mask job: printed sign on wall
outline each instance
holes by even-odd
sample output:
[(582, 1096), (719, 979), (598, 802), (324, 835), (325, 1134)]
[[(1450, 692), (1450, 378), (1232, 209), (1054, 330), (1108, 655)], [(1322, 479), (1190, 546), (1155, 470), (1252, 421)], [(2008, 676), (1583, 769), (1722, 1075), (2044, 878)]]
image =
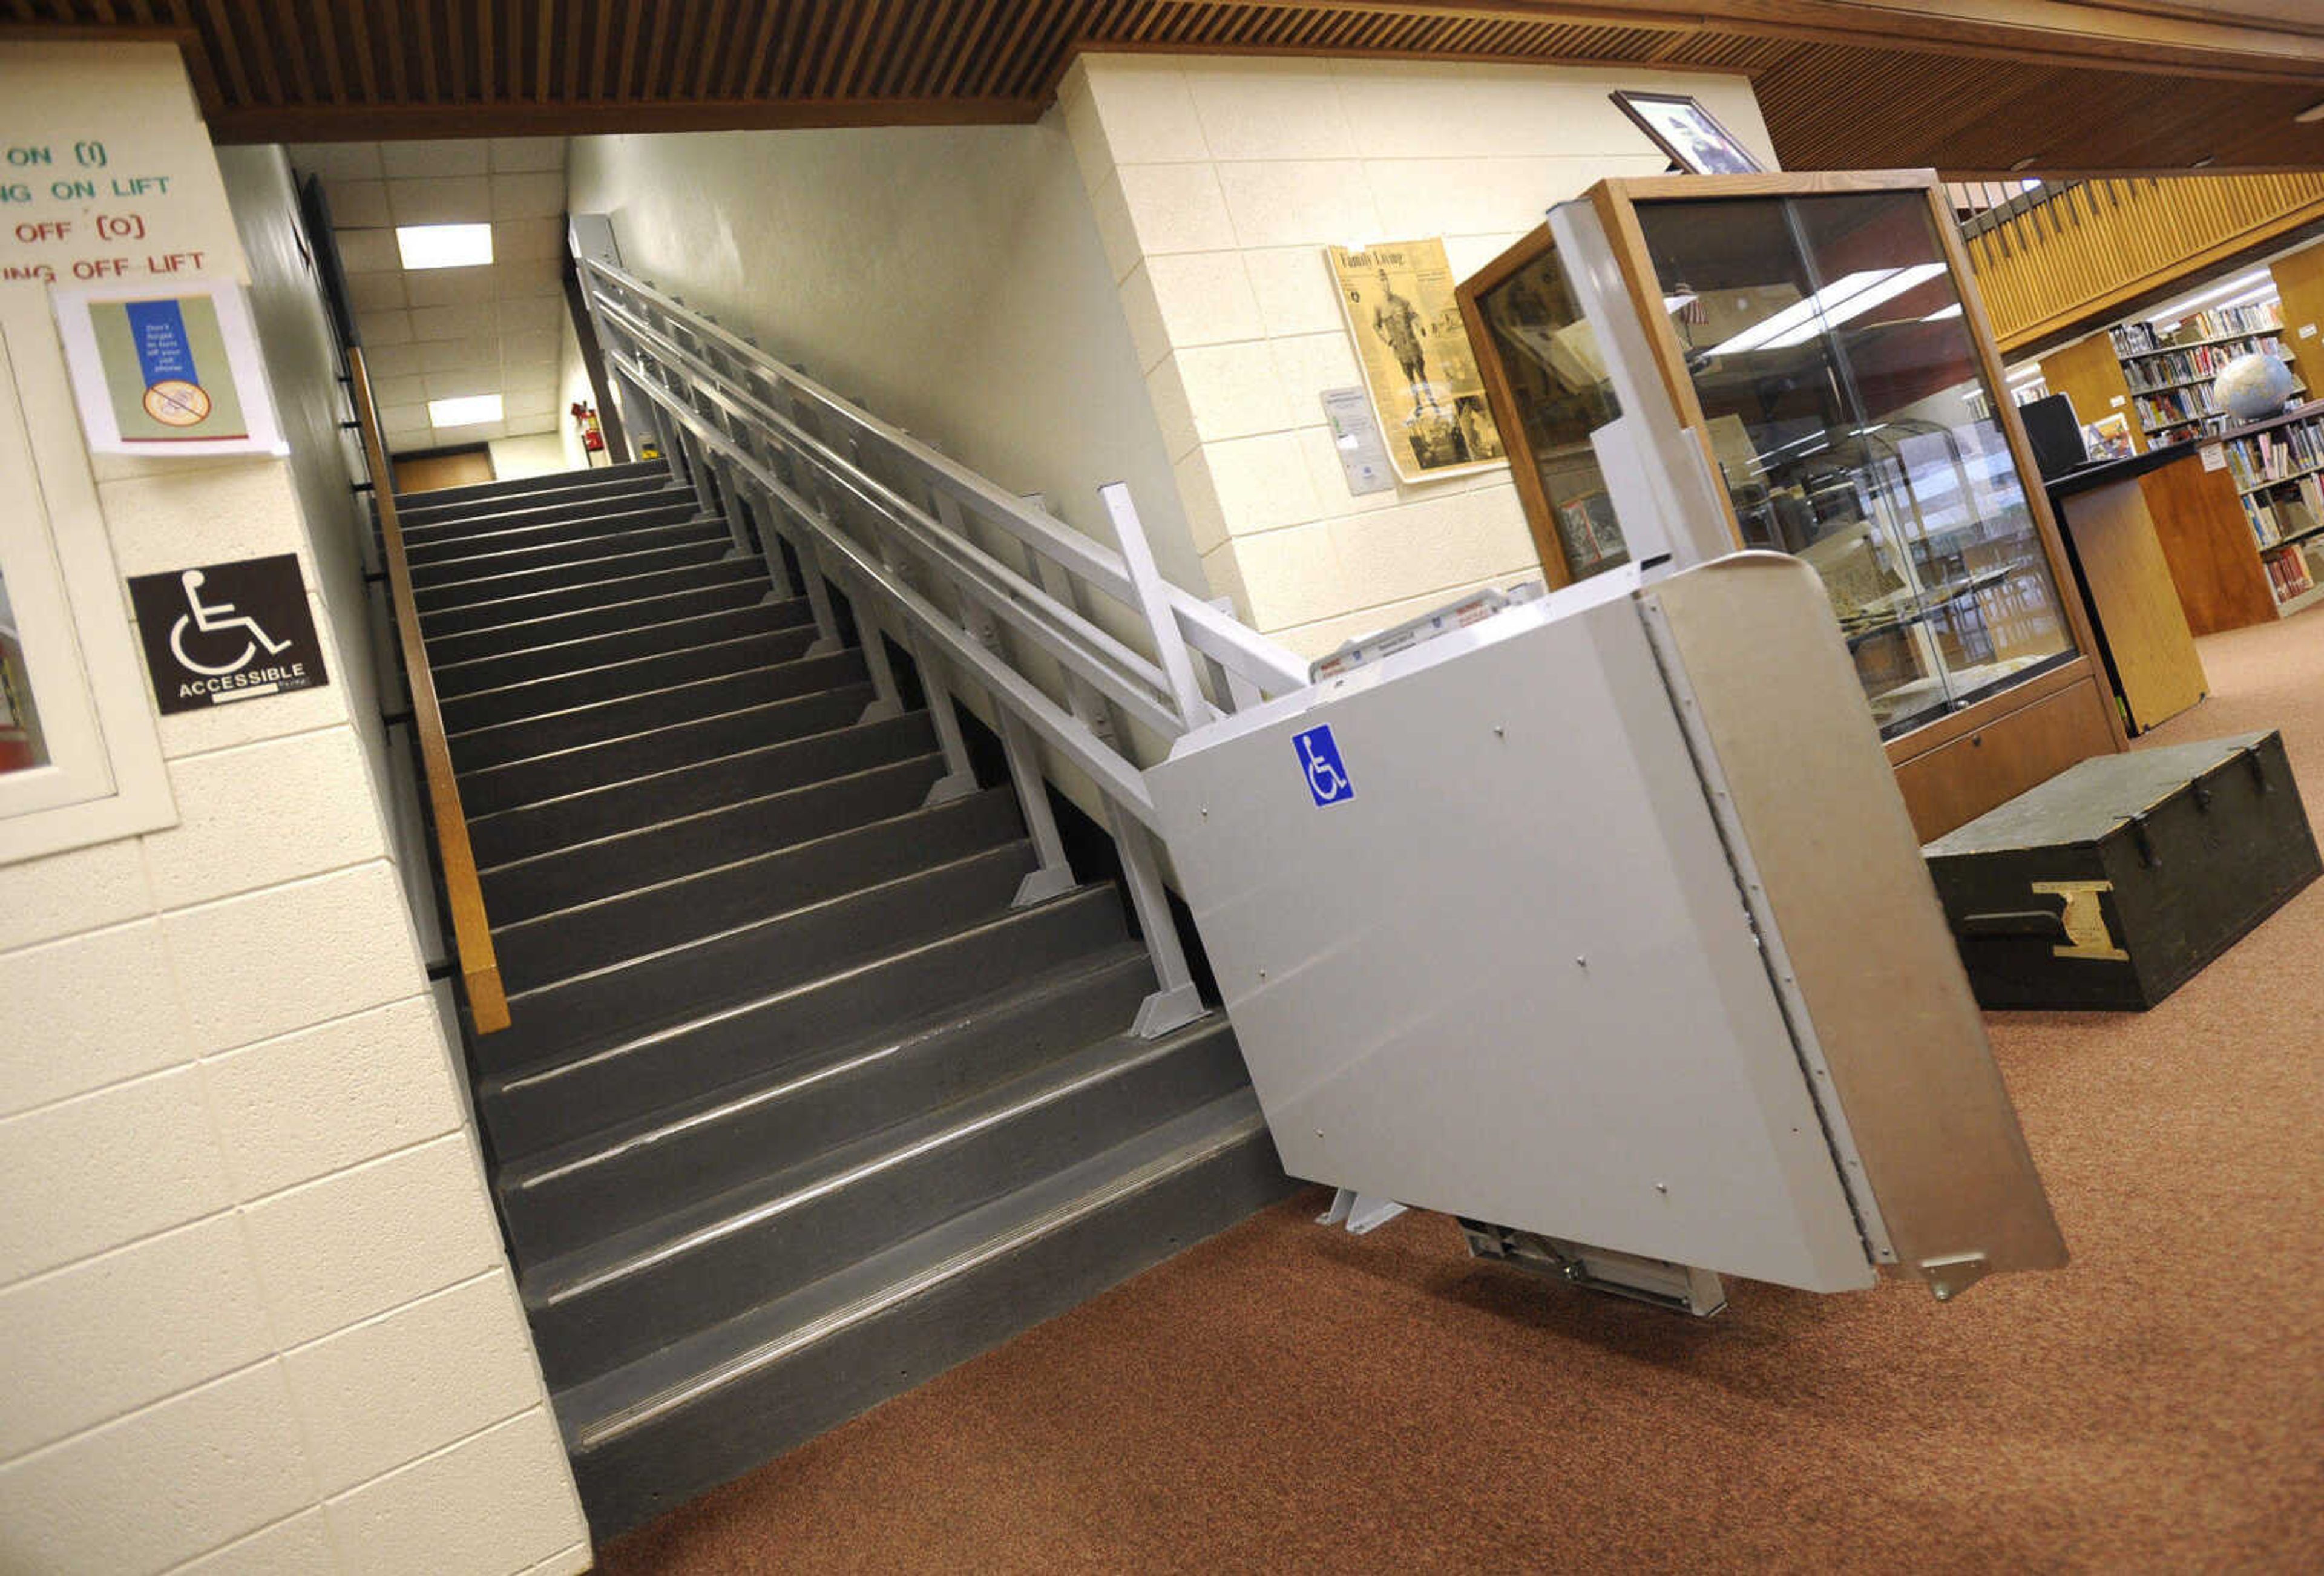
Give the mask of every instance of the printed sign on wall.
[(136, 290), (117, 286), (55, 290), (53, 301), (88, 446), (93, 452), (197, 454), (281, 451), (247, 308), (238, 286), (220, 281), (189, 281), (188, 287)]
[(128, 582), (160, 711), (166, 714), (320, 686), (328, 681), (297, 556), (283, 555), (133, 577)]

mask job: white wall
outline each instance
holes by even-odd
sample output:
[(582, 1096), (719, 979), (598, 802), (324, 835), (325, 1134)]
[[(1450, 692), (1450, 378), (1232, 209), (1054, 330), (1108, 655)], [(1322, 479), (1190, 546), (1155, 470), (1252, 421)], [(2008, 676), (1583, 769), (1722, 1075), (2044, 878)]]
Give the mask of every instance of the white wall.
[(1055, 115), (1035, 126), (714, 134), (576, 138), (568, 150), (569, 211), (610, 214), (625, 264), (866, 406), (1017, 492), (1047, 493), (1063, 518), (1095, 538), (1113, 539), (1094, 493), (1106, 481), (1128, 481), (1166, 576), (1199, 587), (1200, 569), (1070, 144)]
[(1213, 589), (1231, 594), (1246, 620), (1308, 655), (1428, 608), (1472, 587), (1538, 576), (1539, 566), (1507, 468), (1353, 497), (1324, 426), (1320, 392), (1361, 382), (1323, 256), (1324, 247), (1443, 236), (1456, 274), (1465, 276), (1542, 222), (1546, 208), (1608, 176), (1659, 174), (1667, 161), (1608, 99), (1615, 88), (1692, 93), (1774, 169), (1773, 154), (1748, 80), (1739, 77), (1430, 62), (1084, 54), (1065, 81), (1060, 99), (1194, 542)]
[(495, 479), (518, 479), (563, 472), (575, 468), (586, 468), (568, 463), (566, 440), (559, 432), (542, 432), (520, 437), (491, 439), (486, 446)]
[[(285, 272), (279, 161), (247, 154), (231, 161), (272, 373), (297, 459), (105, 459), (92, 467), (115, 562), (124, 576), (263, 554), (297, 553), (334, 666), (327, 687), (160, 720), (180, 824), (170, 830), (0, 868), (0, 1570), (32, 1571), (218, 1569), (512, 1571), (586, 1568), (586, 1535), (456, 1093), (457, 1063), (437, 1019), (371, 769), (370, 691), (355, 655), (344, 482), (314, 449), (334, 410), (316, 342), (296, 326), (302, 277)], [(134, 78), (115, 53), (90, 45), (91, 112), (186, 92), (172, 54), (171, 81)]]

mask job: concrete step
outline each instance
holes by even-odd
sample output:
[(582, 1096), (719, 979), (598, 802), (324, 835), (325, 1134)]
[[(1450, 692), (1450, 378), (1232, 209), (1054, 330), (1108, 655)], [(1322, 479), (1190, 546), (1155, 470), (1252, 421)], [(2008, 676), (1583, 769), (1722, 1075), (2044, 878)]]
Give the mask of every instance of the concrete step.
[(938, 863), (915, 864), (907, 850), (904, 873), (785, 910), (763, 914), (712, 934), (684, 936), (663, 947), (509, 993), (511, 1027), (478, 1040), (477, 1065), (488, 1074), (589, 1055), (682, 1022), (840, 972), (916, 941), (936, 939), (1005, 910), (1034, 862), (1029, 843), (1019, 839)]
[(471, 606), (715, 562), (733, 554), (733, 543), (723, 525), (691, 524), (591, 544), (592, 557), (563, 556), (552, 561), (499, 572), (479, 573), (446, 581), (414, 585), (414, 604), (423, 615)]
[(800, 842), (763, 843), (734, 837), (723, 862), (525, 919), (493, 923), (493, 940), (506, 985), (521, 993), (558, 980), (746, 925), (766, 915), (792, 911), (884, 881), (1019, 841), (1024, 831), (1010, 791), (995, 788)]
[(1254, 1098), (1247, 1089), (1223, 1096), (862, 1259), (824, 1279), (555, 1396), (557, 1408), (594, 1535), (601, 1544), (1087, 1300), (1286, 1195), (1297, 1185), (1283, 1175)]
[(440, 672), (493, 659), (523, 655), (601, 635), (642, 636), (645, 631), (762, 606), (788, 607), (790, 604), (776, 602), (760, 560), (723, 560), (705, 573), (689, 572), (677, 584), (574, 604), (563, 609), (474, 610), (433, 621), (421, 619), (432, 668)]
[[(573, 794), (846, 726), (859, 720), (874, 697), (869, 682), (855, 683), (657, 727), (460, 773), (460, 792), (472, 821), (503, 811)], [(862, 660), (855, 653), (842, 652), (816, 663), (837, 664)]]
[(1215, 1015), (1154, 1041), (1108, 1037), (984, 1092), (853, 1142), (748, 1185), (529, 1268), (521, 1280), (546, 1375), (554, 1388), (590, 1379), (814, 1283), (853, 1263), (1133, 1138), (1158, 1123), (1230, 1095), (1247, 1083), (1240, 1053), (1222, 1017)]
[(686, 876), (724, 862), (737, 847), (779, 848), (905, 814), (920, 806), (945, 770), (940, 753), (913, 753), (834, 778), (752, 797), (503, 864), (482, 872), (485, 907), (496, 927), (512, 925), (558, 910)]
[[(801, 657), (807, 636), (774, 637), (770, 659), (753, 666), (717, 665), (723, 669), (692, 677), (677, 674), (659, 685), (622, 670), (554, 687), (564, 694), (549, 696), (512, 720), (487, 723), (451, 733), (449, 742), (456, 768), (464, 773), (595, 745), (630, 735), (860, 682), (866, 672), (860, 653), (844, 650), (816, 657)], [(670, 667), (706, 660), (698, 650), (669, 658)], [(576, 687), (597, 693), (576, 697), (570, 693)], [(523, 697), (507, 696), (512, 705)]]
[[(743, 605), (768, 596), (771, 590), (763, 558), (703, 556), (697, 550), (695, 563), (659, 568), (633, 566), (624, 572), (599, 571), (604, 577), (556, 587), (509, 593), (454, 606), (420, 607), (420, 623), (433, 659), (439, 638), (542, 621), (553, 615), (603, 609), (611, 615), (595, 626), (598, 630), (618, 630), (646, 621), (634, 604), (672, 594), (733, 585), (748, 586), (750, 594), (724, 605)], [(489, 651), (518, 649), (514, 641), (484, 645)], [(529, 629), (516, 637), (528, 642), (540, 631)], [(455, 659), (452, 649), (446, 649), (446, 660)]]
[[(858, 1044), (988, 995), (1001, 983), (1093, 958), (1127, 940), (1121, 900), (1111, 886), (1088, 886), (1030, 908), (997, 909), (976, 922), (949, 932), (886, 937), (874, 955), (795, 983), (770, 985), (747, 1000), (692, 1014), (674, 1013), (669, 1024), (604, 1047), (484, 1075), (477, 1085), (477, 1110), (504, 1165), (796, 1063), (832, 1046)], [(486, 1061), (493, 1036), (477, 1041), (476, 1057)]]
[(771, 1168), (798, 1162), (834, 1147), (834, 1136), (879, 1131), (980, 1092), (1123, 1029), (1154, 982), (1143, 949), (1124, 945), (1063, 967), (1010, 979), (1005, 988), (894, 1032), (843, 1044), (768, 1069), (737, 1083), (503, 1167), (497, 1180), (505, 1221), (520, 1258), (530, 1264), (580, 1249), (595, 1240), (746, 1184)]
[(431, 662), (438, 692), (447, 707), (463, 697), (602, 668), (615, 663), (714, 646), (781, 631), (811, 628), (808, 605), (802, 597), (669, 619), (626, 630), (549, 641), (532, 647), (453, 662)]

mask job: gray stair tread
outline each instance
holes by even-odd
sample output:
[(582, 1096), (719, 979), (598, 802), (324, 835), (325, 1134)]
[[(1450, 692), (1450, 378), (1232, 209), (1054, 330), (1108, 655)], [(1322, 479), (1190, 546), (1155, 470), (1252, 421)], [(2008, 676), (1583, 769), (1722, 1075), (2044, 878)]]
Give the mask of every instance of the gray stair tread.
[(785, 1058), (761, 1074), (574, 1141), (531, 1154), (501, 1169), (496, 1178), (503, 1189), (515, 1191), (640, 1146), (669, 1141), (772, 1091), (817, 1083), (874, 1055), (891, 1054), (991, 1016), (1010, 1013), (1123, 971), (1147, 971), (1144, 984), (1151, 986), (1151, 974), (1142, 945), (1124, 944), (1008, 982), (964, 1000), (939, 1003), (891, 1028), (835, 1043), (809, 1055)]
[[(812, 673), (818, 663), (836, 673), (853, 671), (853, 652), (844, 650), (816, 656), (797, 656), (754, 661), (731, 669), (655, 682), (650, 676), (641, 688), (615, 689), (586, 699), (567, 698), (545, 709), (518, 716), (453, 730), (447, 736), (456, 749), (463, 741), (482, 741), (502, 733), (557, 722), (586, 726), (593, 714), (659, 699), (674, 704), (690, 695), (717, 694), (720, 687), (742, 688), (762, 675)], [(545, 754), (629, 735), (625, 733), (555, 747)], [(643, 732), (697, 718), (687, 715), (661, 720), (633, 731)], [(770, 699), (795, 698), (821, 691), (802, 689), (770, 696)], [(753, 637), (732, 644), (747, 647), (750, 641), (780, 641), (779, 637)], [(616, 665), (606, 682), (618, 685), (623, 665)], [(532, 756), (515, 756), (493, 764), (513, 764)], [(702, 715), (716, 715), (742, 706), (731, 705)], [(844, 679), (822, 687), (841, 688)]]
[[(446, 633), (475, 633), (506, 623), (525, 622), (558, 613), (577, 612), (603, 605), (603, 602), (593, 602), (571, 608), (540, 609), (545, 599), (591, 592), (614, 603), (643, 600), (655, 594), (650, 583), (678, 576), (701, 576), (713, 569), (721, 572), (705, 585), (728, 578), (757, 580), (765, 579), (764, 559), (755, 556), (712, 558), (693, 563), (606, 574), (587, 580), (525, 591), (510, 590), (508, 595), (417, 609), (424, 629), (431, 616), (439, 619), (478, 613), (489, 610), (507, 614), (494, 623)], [(633, 597), (618, 594), (622, 588), (641, 587)], [(699, 590), (706, 585), (672, 588)]]
[[(595, 658), (584, 651), (570, 654), (571, 666), (553, 668), (456, 691), (447, 691), (438, 672), (438, 694), (444, 703), (470, 702), (558, 683), (602, 682), (609, 687), (605, 699), (639, 690), (621, 687), (628, 677), (701, 652), (723, 652), (733, 658), (738, 668), (746, 664), (750, 652), (778, 650), (800, 639), (813, 640), (812, 627), (795, 622), (724, 631), (696, 628), (672, 637), (672, 644), (662, 650)], [(621, 631), (611, 636), (585, 637), (570, 645), (620, 638)], [(796, 659), (798, 652), (777, 659)], [(687, 634), (708, 637), (686, 640)]]
[(675, 479), (665, 463), (659, 460), (649, 460), (579, 471), (558, 472), (521, 478), (497, 478), (493, 481), (392, 494), (399, 508), (438, 510), (476, 502), (548, 493), (585, 492), (593, 488), (651, 478), (666, 482)]
[(558, 1391), (552, 1398), (570, 1450), (586, 1452), (715, 1387), (801, 1354), (852, 1322), (876, 1315), (886, 1304), (928, 1290), (940, 1280), (967, 1275), (1120, 1194), (1147, 1185), (1226, 1145), (1250, 1141), (1266, 1133), (1256, 1096), (1242, 1089), (1147, 1129), (1130, 1139), (879, 1251), (816, 1281), (604, 1374)]
[(938, 874), (983, 863), (1007, 863), (1030, 847), (1021, 835), (1007, 843), (913, 870), (874, 883), (727, 926), (706, 935), (689, 936), (508, 993), (512, 1011), (521, 1009), (521, 1004), (586, 982), (595, 982), (678, 958), (682, 954), (721, 943), (738, 941), (752, 935)]
[[(753, 632), (774, 632), (811, 624), (811, 613), (804, 598), (796, 597), (654, 619), (626, 628), (552, 637), (535, 644), (439, 664), (430, 662), (440, 691), (447, 699), (483, 693), (497, 684), (476, 689), (459, 689), (463, 681), (498, 664), (514, 664), (529, 659), (544, 663), (537, 677), (549, 677), (602, 665), (606, 660), (591, 649), (650, 640), (669, 642), (643, 654), (691, 649), (700, 635), (731, 639), (726, 631), (738, 625)], [(553, 666), (562, 657), (574, 664), (569, 668)]]
[(1121, 1075), (1125, 1069), (1174, 1055), (1197, 1039), (1230, 1032), (1223, 1014), (1215, 1014), (1146, 1042), (1120, 1035), (1079, 1049), (1025, 1074), (879, 1132), (863, 1135), (728, 1191), (527, 1268), (519, 1279), (528, 1307), (547, 1306), (595, 1292), (637, 1272), (712, 1249), (727, 1236), (833, 1194), (858, 1179), (961, 1143), (1017, 1115)]

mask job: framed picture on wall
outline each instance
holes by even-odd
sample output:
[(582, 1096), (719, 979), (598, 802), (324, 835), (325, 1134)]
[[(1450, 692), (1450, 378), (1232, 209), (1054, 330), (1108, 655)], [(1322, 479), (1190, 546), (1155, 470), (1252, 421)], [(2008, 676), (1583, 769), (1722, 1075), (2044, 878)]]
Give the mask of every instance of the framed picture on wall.
[(1443, 478), (1507, 463), (1505, 448), (1488, 406), (1481, 377), (1454, 292), (1455, 282), (1442, 238), (1378, 244), (1360, 250), (1326, 247), (1328, 263), (1392, 468), (1407, 483)]
[(1684, 169), (1695, 174), (1713, 175), (1762, 173), (1762, 168), (1750, 152), (1692, 97), (1623, 90), (1610, 94), (1611, 100), (1659, 147)]

